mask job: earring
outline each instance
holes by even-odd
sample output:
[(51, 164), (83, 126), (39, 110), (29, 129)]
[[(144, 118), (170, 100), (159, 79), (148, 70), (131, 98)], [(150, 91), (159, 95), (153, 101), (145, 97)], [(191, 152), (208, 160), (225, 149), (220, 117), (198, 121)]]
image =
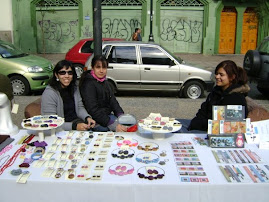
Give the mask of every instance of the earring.
[(59, 81), (59, 78), (56, 78), (56, 81)]

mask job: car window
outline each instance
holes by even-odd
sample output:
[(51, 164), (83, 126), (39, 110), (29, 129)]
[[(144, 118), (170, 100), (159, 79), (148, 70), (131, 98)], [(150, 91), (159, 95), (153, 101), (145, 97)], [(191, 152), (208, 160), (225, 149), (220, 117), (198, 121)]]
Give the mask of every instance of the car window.
[(108, 45), (104, 47), (102, 51), (102, 55), (106, 56), (111, 46), (109, 45)]
[(81, 51), (83, 53), (93, 53), (94, 51), (94, 45), (93, 41), (88, 41), (82, 46)]
[(263, 54), (269, 54), (269, 40), (264, 40), (261, 44), (259, 48), (259, 52)]
[(26, 55), (28, 55), (24, 53), (19, 49), (18, 49), (14, 46), (12, 44), (2, 43), (0, 45), (0, 53), (3, 58), (10, 58), (21, 57)]
[(115, 63), (132, 64), (137, 64), (136, 53), (135, 46), (113, 46), (108, 56), (108, 59), (109, 63)]
[(144, 64), (148, 64), (165, 65), (170, 65), (171, 61), (171, 60), (167, 55), (157, 48), (153, 47), (145, 47), (141, 46), (140, 48), (141, 52), (142, 63)]

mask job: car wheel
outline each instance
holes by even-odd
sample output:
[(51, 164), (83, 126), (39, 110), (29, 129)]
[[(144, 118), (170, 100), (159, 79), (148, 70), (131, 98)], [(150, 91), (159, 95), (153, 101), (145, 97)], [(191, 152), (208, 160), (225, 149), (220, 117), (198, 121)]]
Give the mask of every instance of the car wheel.
[(110, 88), (114, 95), (115, 93), (116, 95), (117, 91), (116, 87), (112, 81), (108, 81)]
[(84, 72), (83, 69), (83, 65), (79, 64), (74, 64), (74, 66), (77, 76), (77, 78), (80, 78), (82, 73)]
[(28, 95), (30, 91), (30, 86), (28, 82), (24, 77), (20, 76), (16, 75), (18, 76), (13, 76), (10, 78), (13, 89), (13, 95)]
[(256, 50), (248, 50), (244, 57), (243, 66), (249, 76), (258, 76), (259, 72), (260, 74), (261, 65), (261, 61), (259, 52)]
[(183, 89), (183, 93), (184, 97), (194, 99), (196, 99), (200, 97), (204, 94), (204, 86), (200, 83), (202, 82), (196, 81), (189, 81), (191, 82), (187, 82), (184, 86)]

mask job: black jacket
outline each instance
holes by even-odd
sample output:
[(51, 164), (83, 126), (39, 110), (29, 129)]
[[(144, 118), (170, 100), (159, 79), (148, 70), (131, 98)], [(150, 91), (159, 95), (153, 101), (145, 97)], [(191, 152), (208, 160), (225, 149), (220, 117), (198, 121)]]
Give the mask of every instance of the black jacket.
[(212, 119), (212, 106), (215, 105), (240, 105), (245, 106), (245, 116), (247, 117), (248, 112), (247, 107), (247, 103), (245, 97), (250, 89), (248, 85), (244, 85), (234, 84), (229, 87), (224, 91), (222, 91), (221, 87), (215, 86), (212, 91), (208, 96), (205, 102), (203, 103), (202, 103), (201, 107), (194, 118), (192, 120), (188, 129), (189, 130), (198, 130), (207, 131), (208, 127), (208, 119)]
[(110, 120), (109, 115), (113, 112), (115, 116), (119, 117), (118, 116), (124, 113), (118, 102), (115, 97), (111, 89), (107, 80), (103, 81), (105, 82), (100, 82), (95, 79), (89, 72), (85, 77), (83, 81), (80, 86), (80, 91), (83, 102), (85, 107), (87, 111), (97, 123), (104, 127), (108, 126), (109, 120)]

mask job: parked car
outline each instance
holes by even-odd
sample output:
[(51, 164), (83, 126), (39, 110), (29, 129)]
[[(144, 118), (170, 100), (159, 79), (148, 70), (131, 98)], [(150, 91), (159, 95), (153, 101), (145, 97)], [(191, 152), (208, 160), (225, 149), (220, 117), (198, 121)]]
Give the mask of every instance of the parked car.
[(243, 66), (247, 73), (251, 81), (257, 82), (257, 89), (263, 94), (267, 96), (268, 96), (269, 90), (269, 36), (267, 36), (257, 48), (256, 50), (248, 50), (244, 58)]
[(49, 80), (52, 76), (53, 67), (52, 63), (48, 60), (37, 56), (28, 54), (15, 47), (14, 45), (8, 42), (2, 41), (0, 39), (0, 72), (5, 75), (9, 77), (13, 88), (13, 95), (27, 95), (31, 91), (43, 89), (45, 88)]
[[(94, 51), (94, 43), (93, 38), (89, 38), (87, 39), (83, 39), (81, 40), (70, 49), (66, 54), (65, 59), (70, 61), (74, 64), (78, 78), (82, 74), (85, 63)], [(112, 38), (104, 38), (101, 40), (106, 41), (121, 41), (124, 39)]]
[[(111, 88), (115, 91), (135, 91), (139, 90), (162, 91), (175, 91), (180, 93), (180, 96), (182, 96), (194, 99), (198, 98), (204, 94), (204, 90), (210, 90), (213, 86), (212, 73), (206, 70), (187, 65), (183, 60), (175, 56), (158, 44), (141, 42), (114, 41), (116, 42), (103, 42), (102, 53), (108, 60), (109, 64), (108, 69), (107, 78), (111, 85)], [(91, 62), (93, 55), (87, 60), (85, 66), (89, 69), (91, 69)]]

